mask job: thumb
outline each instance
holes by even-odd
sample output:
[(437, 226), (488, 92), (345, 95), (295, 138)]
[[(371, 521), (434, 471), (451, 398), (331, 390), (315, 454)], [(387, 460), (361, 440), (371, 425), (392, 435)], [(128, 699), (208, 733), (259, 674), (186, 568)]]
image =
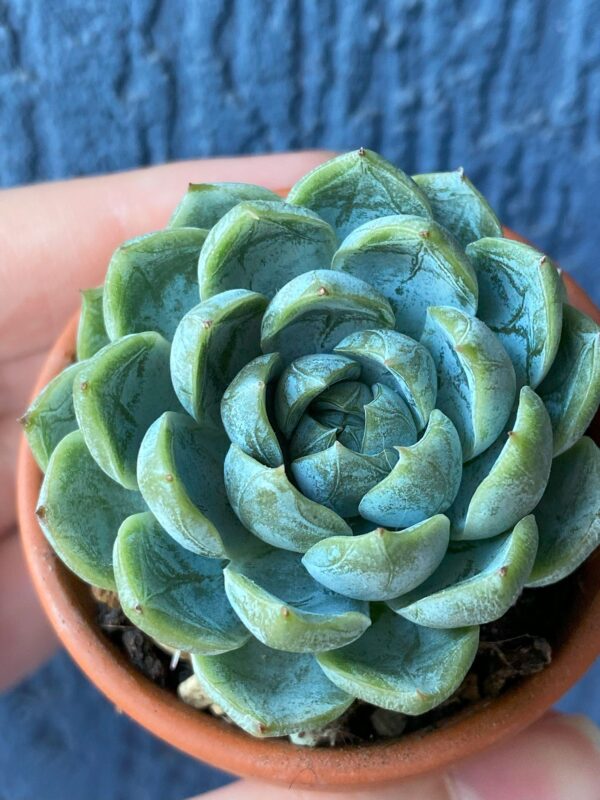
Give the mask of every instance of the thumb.
[[(581, 716), (550, 713), (521, 733), (493, 747), (458, 763), (444, 773), (435, 773), (404, 781), (388, 787), (343, 792), (346, 800), (508, 800), (600, 800), (598, 778), (600, 771), (600, 729), (591, 721)], [(203, 800), (263, 800), (266, 796), (273, 800), (335, 800), (341, 796), (338, 792), (316, 792), (312, 790), (276, 788), (255, 782), (241, 781), (202, 796)]]

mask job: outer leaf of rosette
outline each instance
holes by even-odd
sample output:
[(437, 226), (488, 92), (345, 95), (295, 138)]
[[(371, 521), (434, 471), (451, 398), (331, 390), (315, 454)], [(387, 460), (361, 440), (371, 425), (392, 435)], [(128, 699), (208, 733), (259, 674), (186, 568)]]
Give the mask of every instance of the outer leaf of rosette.
[(310, 208), (316, 212), (336, 230), (339, 240), (344, 239), (352, 230), (371, 220), (392, 214), (416, 214), (426, 217), (432, 216), (430, 205), (424, 193), (410, 177), (373, 151), (363, 148), (334, 158), (315, 168), (296, 183), (288, 195), (287, 202)]
[(495, 536), (511, 528), (521, 519), (535, 509), (544, 492), (550, 472), (552, 457), (552, 433), (550, 420), (541, 399), (528, 387), (523, 387), (520, 393), (517, 414), (510, 431), (481, 455), (464, 465), (462, 483), (455, 501), (448, 514), (452, 522), (452, 539), (479, 539)]
[(210, 229), (232, 208), (240, 202), (257, 200), (276, 201), (280, 200), (279, 196), (270, 190), (263, 187), (250, 184), (227, 182), (218, 182), (214, 183), (190, 183), (187, 191), (173, 213), (168, 228), (192, 227), (204, 229)]
[(463, 247), (476, 240), (486, 237), (501, 237), (503, 234), (500, 222), (485, 198), (476, 188), (466, 176), (460, 167), (457, 171), (414, 175), (413, 178), (426, 195), (430, 203), (435, 220), (449, 230)]
[(552, 423), (554, 440), (554, 455), (558, 455), (568, 449), (579, 439), (593, 419), (600, 402), (600, 327), (585, 314), (566, 303), (563, 307), (563, 321), (560, 345), (554, 362), (547, 376), (538, 388), (538, 393), (546, 405)]
[(167, 646), (188, 652), (212, 655), (240, 648), (249, 637), (227, 600), (224, 588), (223, 572), (224, 562), (217, 559), (207, 559), (182, 547), (164, 531), (151, 513), (147, 512), (128, 517), (120, 527), (114, 547), (114, 571), (119, 599), (124, 612), (135, 625), (146, 633)]
[(359, 504), (366, 493), (387, 476), (392, 468), (395, 458), (391, 454), (384, 452), (374, 455), (363, 454), (350, 449), (337, 440), (331, 447), (326, 450), (305, 456), (292, 462), (291, 469), (296, 483), (303, 494), (320, 505), (346, 518), (355, 517), (359, 512)]
[(326, 676), (340, 688), (373, 705), (410, 715), (423, 714), (443, 702), (458, 688), (468, 671), (476, 655), (479, 639), (479, 628), (471, 627), (441, 631), (416, 625), (383, 608), (371, 626), (359, 640), (343, 648), (318, 655), (317, 659)]
[(381, 528), (350, 537), (330, 537), (312, 546), (303, 557), (302, 562), (313, 578), (333, 591), (356, 599), (375, 601), (391, 599), (414, 589), (430, 576), (439, 565), (447, 550), (449, 538), (449, 521), (444, 515), (438, 515), (402, 531), (388, 530)]
[(415, 443), (417, 439), (417, 431), (412, 414), (408, 406), (400, 396), (386, 385), (378, 383), (372, 387), (373, 399), (364, 406), (364, 432), (361, 447), (361, 453), (374, 454), (398, 446), (409, 446)]
[(244, 549), (250, 536), (242, 527), (230, 508), (223, 479), (223, 465), (228, 446), (226, 435), (217, 433), (210, 426), (201, 426), (185, 413), (166, 412), (149, 427), (142, 442), (138, 456), (137, 473), (140, 491), (163, 529), (183, 547), (202, 556), (216, 558), (230, 557)]
[(67, 367), (50, 381), (34, 400), (20, 421), (32, 453), (41, 470), (45, 471), (53, 451), (64, 436), (78, 428), (73, 405), (73, 385), (82, 368), (83, 363), (75, 363)]
[(225, 588), (229, 601), (248, 630), (262, 643), (272, 648), (289, 652), (319, 652), (334, 649), (349, 643), (361, 636), (371, 623), (367, 603), (345, 597), (326, 588), (312, 578), (302, 565), (299, 555), (282, 550), (268, 549), (249, 557), (232, 561), (225, 569)]
[(528, 579), (535, 560), (538, 543), (538, 531), (534, 516), (530, 515), (519, 522), (512, 531), (484, 541), (459, 543), (450, 549), (436, 571), (423, 584), (413, 591), (387, 603), (397, 613), (417, 624), (437, 628), (453, 628), (469, 625), (479, 625), (499, 619), (514, 604)]
[(435, 364), (427, 348), (407, 336), (392, 330), (363, 330), (349, 335), (336, 346), (335, 352), (351, 358), (361, 366), (362, 380), (370, 384), (383, 383), (399, 393), (411, 410), (418, 432), (424, 428), (435, 405), (437, 389), (437, 380)]
[(275, 396), (275, 415), (278, 426), (284, 436), (289, 438), (309, 405), (321, 392), (336, 383), (345, 380), (359, 378), (361, 371), (359, 365), (349, 358), (335, 354), (314, 354), (300, 357), (290, 364), (283, 372), (277, 385)]
[(202, 249), (198, 264), (198, 276), (201, 298), (205, 300), (221, 292), (236, 288), (243, 288), (259, 292), (270, 298), (285, 284), (300, 273), (329, 266), (336, 246), (335, 233), (328, 224), (311, 211), (281, 202), (254, 201), (240, 203), (229, 211), (211, 230)]
[(321, 269), (299, 275), (279, 290), (268, 306), (262, 323), (261, 346), (265, 353), (278, 351), (287, 363), (305, 354), (329, 352), (348, 334), (367, 328), (395, 328), (395, 316), (389, 303), (383, 295), (364, 281), (351, 275), (331, 270)]
[(468, 461), (491, 446), (502, 431), (509, 417), (515, 399), (516, 385), (515, 372), (511, 361), (499, 339), (483, 322), (457, 309), (449, 307), (430, 307), (427, 312), (426, 324), (421, 341), (432, 355), (437, 369), (438, 382), (437, 407), (452, 420), (460, 436), (463, 452), (463, 460)]
[(539, 548), (534, 566), (527, 582), (529, 586), (544, 586), (560, 580), (574, 571), (600, 544), (600, 451), (591, 438), (583, 437), (572, 447), (553, 460), (551, 473), (545, 493), (535, 512), (539, 530)]
[(462, 454), (459, 436), (452, 422), (438, 409), (431, 413), (428, 426), (422, 438), (415, 444), (409, 447), (398, 447), (399, 458), (390, 473), (365, 494), (359, 506), (359, 513), (376, 524), (403, 527), (414, 525), (448, 509), (454, 500), (459, 489), (462, 471)]
[(81, 291), (81, 311), (77, 330), (76, 349), (77, 361), (87, 360), (110, 341), (105, 326), (103, 312), (103, 286)]
[(126, 242), (117, 249), (111, 259), (105, 279), (103, 306), (105, 324), (110, 339), (115, 340), (127, 334), (151, 330), (157, 331), (170, 341), (182, 316), (198, 302), (197, 262), (200, 251), (207, 235), (207, 231), (194, 228), (167, 229), (144, 235)]
[(246, 454), (236, 445), (231, 445), (225, 460), (225, 484), (230, 502), (234, 512), (245, 527), (259, 538), (276, 547), (296, 552), (304, 552), (317, 541), (332, 535), (351, 535), (352, 531), (342, 518), (329, 509), (305, 497), (287, 478), (284, 466), (273, 468), (267, 467)]
[(83, 364), (73, 388), (74, 407), (80, 429), (90, 452), (103, 471), (126, 488), (137, 489), (136, 467), (138, 451), (143, 437), (151, 423), (166, 410), (181, 410), (169, 377), (169, 361), (170, 345), (160, 334), (153, 332), (131, 334), (109, 344)]
[(446, 229), (434, 221), (418, 216), (387, 216), (368, 223), (353, 231), (341, 244), (333, 259), (332, 268), (361, 278), (380, 291), (389, 301), (395, 313), (397, 330), (417, 340), (422, 334), (427, 308), (432, 305), (454, 306), (473, 316), (477, 311), (478, 292), (477, 279), (472, 266), (463, 249)]
[(106, 475), (91, 456), (80, 431), (72, 431), (60, 441), (51, 456), (41, 490), (36, 513), (42, 530), (58, 556), (75, 574), (87, 583), (114, 591), (115, 583), (113, 571), (113, 546), (119, 527), (125, 518), (146, 508), (140, 493), (127, 490)]
[(221, 293), (200, 303), (184, 316), (176, 329), (171, 352), (171, 376), (174, 388), (182, 405), (199, 423), (210, 423), (221, 429), (220, 405), (223, 395), (227, 387), (243, 366), (260, 354), (260, 324), (267, 301), (262, 295), (242, 289), (237, 289)]
[(556, 356), (561, 334), (562, 316), (562, 295), (561, 280), (557, 269), (547, 257), (529, 245), (504, 238), (484, 238), (467, 246), (467, 253), (475, 268), (479, 285), (479, 306), (478, 315), (499, 337), (514, 364), (518, 387), (529, 385), (534, 389), (548, 372)]
[(271, 353), (255, 359), (241, 369), (225, 391), (221, 403), (221, 418), (227, 434), (231, 442), (239, 446), (244, 452), (268, 466), (275, 467), (283, 465), (283, 455), (275, 432), (269, 419), (267, 404), (267, 385), (280, 375), (282, 367), (281, 356), (277, 353)]
[(282, 736), (301, 731), (318, 729), (340, 716), (353, 703), (354, 697), (341, 690), (327, 679), (312, 655), (291, 653), (271, 649), (252, 638), (240, 651), (210, 657), (192, 656), (194, 671), (204, 691), (214, 702), (218, 703), (232, 720), (251, 735), (258, 737)]

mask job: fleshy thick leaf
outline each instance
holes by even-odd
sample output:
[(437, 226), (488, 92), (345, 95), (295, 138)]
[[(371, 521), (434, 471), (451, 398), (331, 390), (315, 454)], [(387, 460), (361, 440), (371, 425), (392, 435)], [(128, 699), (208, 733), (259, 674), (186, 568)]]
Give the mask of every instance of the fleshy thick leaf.
[(460, 485), (462, 469), (462, 455), (460, 441), (454, 425), (441, 411), (433, 410), (425, 434), (417, 443), (409, 447), (398, 447), (399, 458), (389, 475), (367, 492), (360, 503), (359, 511), (362, 516), (379, 525), (398, 527), (408, 527), (446, 510), (453, 502)]
[(82, 361), (91, 357), (109, 342), (108, 336), (104, 322), (103, 309), (103, 286), (81, 291), (81, 311), (77, 329), (76, 350), (77, 360)]
[(332, 428), (322, 424), (316, 420), (307, 413), (304, 413), (294, 431), (290, 440), (288, 449), (289, 457), (293, 460), (312, 453), (316, 453), (325, 450), (333, 445), (337, 439), (338, 430), (336, 426)]
[(554, 360), (560, 340), (562, 319), (562, 293), (561, 282), (557, 269), (547, 257), (529, 245), (505, 238), (484, 238), (467, 246), (467, 253), (476, 270), (479, 287), (479, 306), (478, 315), (499, 337), (514, 364), (518, 387), (529, 384), (533, 389), (541, 382)]
[(418, 216), (388, 216), (363, 225), (348, 236), (341, 244), (333, 259), (332, 268), (360, 277), (380, 291), (389, 301), (395, 313), (397, 330), (418, 340), (422, 334), (427, 308), (433, 305), (445, 305), (459, 308), (470, 314), (475, 314), (477, 308), (478, 288), (475, 273), (464, 251), (446, 229), (434, 222)]
[(323, 585), (340, 594), (362, 600), (387, 600), (410, 591), (420, 585), (439, 565), (447, 549), (449, 538), (449, 521), (444, 515), (438, 515), (402, 531), (394, 531), (381, 528), (349, 537), (330, 537), (312, 546), (303, 557), (302, 562), (310, 574)]
[(427, 349), (407, 336), (392, 330), (366, 330), (349, 335), (336, 346), (335, 352), (349, 357), (361, 365), (363, 381), (371, 384), (382, 383), (395, 390), (404, 399), (412, 413), (418, 431), (424, 428), (435, 405), (437, 389), (437, 381), (435, 365), (431, 356)]
[(554, 459), (546, 491), (535, 513), (539, 531), (539, 547), (535, 563), (527, 584), (531, 586), (544, 586), (560, 580), (575, 570), (600, 544), (600, 450), (589, 437), (583, 437), (571, 448)]
[(315, 542), (332, 535), (351, 535), (351, 530), (342, 518), (329, 509), (307, 498), (292, 485), (286, 476), (284, 467), (269, 468), (247, 455), (235, 445), (231, 445), (225, 461), (225, 483), (232, 508), (244, 526), (262, 540), (276, 547), (297, 552), (304, 552)]
[(412, 414), (408, 406), (400, 396), (386, 385), (377, 383), (373, 387), (373, 400), (364, 406), (364, 432), (361, 448), (362, 453), (373, 454), (399, 446), (409, 446), (415, 443), (417, 439), (417, 432)]
[(226, 437), (215, 433), (214, 429), (199, 425), (185, 413), (166, 412), (150, 426), (142, 442), (138, 456), (137, 473), (140, 491), (163, 529), (183, 547), (202, 556), (217, 558), (230, 557), (244, 547), (250, 536), (242, 527), (230, 508), (223, 479), (223, 464), (228, 445)]
[(538, 393), (546, 405), (552, 423), (554, 440), (554, 455), (558, 455), (568, 449), (581, 437), (594, 417), (600, 402), (600, 327), (588, 317), (577, 309), (565, 304), (563, 308), (563, 322), (560, 344), (556, 357), (548, 374), (539, 387)]
[(287, 363), (302, 355), (329, 352), (348, 334), (368, 328), (395, 328), (395, 316), (389, 303), (384, 296), (364, 281), (344, 273), (324, 269), (305, 273), (295, 278), (279, 290), (268, 306), (263, 319), (261, 345), (264, 353), (278, 351)]
[(103, 314), (109, 338), (115, 340), (128, 334), (153, 330), (170, 340), (182, 316), (198, 303), (197, 263), (199, 254), (208, 232), (193, 227), (164, 230), (142, 236), (124, 243), (115, 251), (108, 268), (104, 289)]
[(335, 229), (340, 240), (344, 238), (353, 230), (364, 223), (374, 219), (392, 214), (416, 214), (427, 217), (431, 214), (430, 205), (425, 195), (412, 179), (373, 151), (362, 149), (344, 154), (319, 165), (296, 183), (288, 195), (288, 202), (309, 208), (316, 212)]
[(260, 324), (267, 301), (262, 295), (240, 289), (224, 292), (197, 305), (183, 317), (175, 333), (171, 355), (171, 376), (176, 393), (182, 405), (198, 422), (212, 424), (221, 429), (220, 404), (227, 387), (243, 366), (260, 354)]
[(343, 690), (377, 706), (410, 715), (422, 714), (444, 701), (458, 688), (472, 664), (478, 648), (479, 632), (477, 627), (441, 631), (417, 626), (383, 608), (379, 617), (359, 640), (341, 649), (317, 655), (317, 660), (328, 678)]
[(198, 265), (200, 296), (204, 300), (226, 290), (243, 288), (258, 292), (270, 298), (283, 286), (296, 276), (308, 271), (325, 268), (329, 265), (336, 246), (335, 233), (330, 226), (310, 210), (289, 205), (280, 201), (275, 202), (255, 201), (241, 203), (234, 207), (211, 229), (201, 253)]
[(304, 568), (298, 555), (283, 550), (269, 550), (252, 557), (230, 563), (225, 570), (225, 587), (230, 603), (244, 624), (257, 639), (269, 647), (290, 652), (319, 652), (333, 649), (347, 644), (361, 636), (371, 623), (366, 603), (344, 597), (331, 591), (315, 581)]
[(511, 528), (521, 519), (535, 509), (544, 492), (550, 471), (552, 458), (552, 432), (549, 418), (541, 399), (528, 387), (522, 387), (516, 417), (506, 438), (502, 435), (493, 446), (464, 466), (462, 483), (455, 502), (448, 514), (452, 523), (452, 539), (478, 539), (494, 536)]
[(419, 625), (441, 628), (450, 628), (487, 623), (498, 619), (514, 604), (530, 574), (536, 555), (538, 543), (538, 533), (535, 518), (531, 515), (520, 521), (511, 532), (485, 541), (460, 543), (448, 552), (441, 564), (431, 577), (415, 590), (394, 600), (388, 601), (388, 605), (399, 614)]
[(193, 655), (192, 662), (195, 673), (204, 691), (214, 702), (218, 703), (234, 722), (249, 733), (258, 737), (281, 736), (304, 730), (318, 729), (340, 716), (355, 699), (331, 683), (325, 676), (313, 656), (309, 654), (294, 654), (271, 649), (252, 638), (240, 651), (210, 657)]
[(184, 549), (164, 531), (151, 513), (147, 512), (130, 516), (120, 527), (114, 547), (114, 569), (119, 600), (124, 612), (138, 628), (167, 646), (188, 652), (212, 655), (240, 648), (250, 637), (229, 604), (224, 590), (223, 569), (224, 563), (216, 559), (208, 559)]
[(130, 334), (106, 346), (82, 365), (73, 388), (73, 400), (78, 423), (89, 450), (101, 469), (126, 488), (137, 489), (136, 464), (140, 444), (150, 424), (166, 410), (181, 410), (169, 378), (169, 343), (156, 332)]
[(431, 353), (436, 365), (438, 380), (437, 407), (452, 420), (460, 436), (463, 452), (463, 460), (467, 461), (487, 449), (501, 433), (509, 417), (515, 399), (516, 381), (514, 369), (511, 360), (497, 337), (483, 322), (457, 309), (449, 307), (432, 307), (428, 309), (424, 332), (421, 341)]
[(503, 236), (501, 224), (483, 195), (475, 187), (461, 169), (454, 171), (414, 175), (413, 179), (426, 195), (430, 203), (435, 220), (449, 230), (463, 247), (474, 241), (486, 237), (499, 237)]
[(227, 182), (216, 183), (190, 183), (186, 193), (175, 210), (169, 222), (169, 228), (192, 227), (206, 229), (210, 229), (229, 211), (240, 202), (257, 200), (270, 201), (280, 201), (279, 195), (263, 187), (250, 184)]
[(127, 516), (146, 510), (146, 506), (140, 494), (126, 489), (107, 476), (92, 458), (79, 431), (73, 431), (62, 439), (52, 454), (40, 493), (37, 514), (41, 528), (59, 558), (81, 579), (95, 586), (115, 590), (113, 570), (113, 545), (120, 525)]
[(73, 403), (73, 384), (82, 369), (82, 363), (75, 363), (67, 367), (50, 381), (38, 395), (20, 421), (32, 453), (41, 470), (45, 472), (52, 452), (65, 435), (77, 429), (77, 423)]

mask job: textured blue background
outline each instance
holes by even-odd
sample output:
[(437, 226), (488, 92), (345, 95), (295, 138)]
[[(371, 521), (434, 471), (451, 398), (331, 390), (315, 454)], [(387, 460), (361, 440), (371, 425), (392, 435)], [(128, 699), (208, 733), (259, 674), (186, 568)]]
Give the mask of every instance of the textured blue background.
[[(186, 157), (318, 147), (346, 149), (364, 145), (378, 150), (410, 173), (463, 166), (504, 220), (558, 258), (600, 302), (600, 24), (600, 2), (580, 0), (302, 0), (111, 0), (110, 4), (95, 0), (0, 0), (0, 186), (110, 171)], [(190, 761), (150, 737), (113, 711), (62, 654), (0, 701), (0, 800), (111, 798), (176, 800), (222, 781), (224, 777)], [(600, 670), (596, 670), (563, 701), (564, 708), (584, 710), (600, 720)]]

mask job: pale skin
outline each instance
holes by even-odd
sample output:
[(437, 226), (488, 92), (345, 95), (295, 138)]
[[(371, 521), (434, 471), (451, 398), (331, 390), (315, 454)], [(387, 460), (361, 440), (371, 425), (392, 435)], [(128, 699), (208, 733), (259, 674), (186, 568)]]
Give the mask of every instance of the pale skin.
[[(109, 176), (0, 191), (0, 643), (0, 689), (10, 687), (50, 656), (58, 644), (42, 613), (29, 581), (17, 535), (14, 498), (15, 455), (20, 434), (16, 420), (26, 408), (34, 380), (47, 350), (79, 302), (78, 290), (101, 284), (112, 251), (123, 240), (164, 226), (189, 182), (224, 180), (259, 183), (273, 189), (289, 186), (305, 173), (332, 154), (320, 150), (302, 153), (186, 162)], [(599, 800), (600, 731), (586, 718), (549, 714), (514, 738), (458, 764), (444, 774), (433, 774), (388, 788), (342, 794), (350, 800), (530, 800)], [(343, 795), (270, 787), (254, 782), (240, 781), (202, 797), (217, 800), (280, 800), (337, 798)], [(593, 308), (588, 298), (578, 295), (577, 304), (589, 313)]]

